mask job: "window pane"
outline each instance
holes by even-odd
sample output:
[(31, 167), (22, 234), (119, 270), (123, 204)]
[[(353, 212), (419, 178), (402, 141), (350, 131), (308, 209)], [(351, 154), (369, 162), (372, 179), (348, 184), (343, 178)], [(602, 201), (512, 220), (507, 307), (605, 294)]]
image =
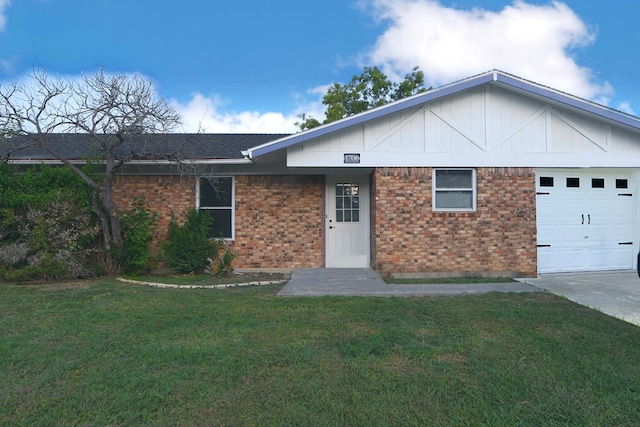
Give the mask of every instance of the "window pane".
[(436, 194), (436, 209), (473, 209), (473, 191), (438, 191)]
[(343, 222), (343, 212), (342, 210), (338, 210), (337, 212), (336, 210), (336, 222)]
[(592, 178), (592, 188), (605, 188), (605, 180), (600, 178)]
[(569, 177), (567, 178), (566, 179), (566, 187), (569, 188), (576, 188), (580, 187), (580, 179), (578, 178), (573, 178)]
[(231, 207), (232, 199), (232, 177), (219, 177), (211, 179), (201, 178), (200, 181), (200, 207)]
[(209, 236), (212, 237), (219, 237), (230, 238), (232, 237), (231, 226), (231, 209), (213, 209), (211, 210), (207, 209), (200, 212), (206, 212), (210, 214), (215, 221), (210, 229)]
[(436, 170), (436, 188), (472, 188), (472, 170)]
[(624, 189), (628, 188), (628, 180), (626, 179), (616, 179), (616, 188), (620, 189)]
[(540, 177), (540, 186), (543, 187), (553, 187), (554, 185), (554, 178), (552, 177)]
[(353, 210), (352, 213), (352, 222), (359, 222), (359, 211), (357, 210)]
[(344, 222), (351, 222), (351, 212), (350, 210), (346, 210), (345, 212), (344, 210)]

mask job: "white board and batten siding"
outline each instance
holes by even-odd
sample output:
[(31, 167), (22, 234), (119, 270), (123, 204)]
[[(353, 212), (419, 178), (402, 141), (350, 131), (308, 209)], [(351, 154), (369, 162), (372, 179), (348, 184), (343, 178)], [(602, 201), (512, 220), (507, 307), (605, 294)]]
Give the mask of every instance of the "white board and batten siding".
[(344, 167), (344, 153), (360, 153), (360, 167), (394, 166), (473, 167), (640, 167), (640, 134), (594, 116), (560, 107), (513, 91), (491, 86), (485, 86), (386, 116), (290, 147), (287, 154), (287, 167)]

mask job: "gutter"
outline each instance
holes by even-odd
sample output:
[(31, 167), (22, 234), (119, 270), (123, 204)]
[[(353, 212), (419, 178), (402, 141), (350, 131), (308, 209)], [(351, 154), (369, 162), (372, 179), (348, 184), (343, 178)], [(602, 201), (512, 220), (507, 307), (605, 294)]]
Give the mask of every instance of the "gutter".
[[(239, 165), (252, 164), (253, 162), (248, 159), (245, 158), (241, 159), (215, 159), (182, 161), (182, 163), (191, 164), (216, 165), (216, 164), (225, 165)], [(43, 164), (48, 165), (60, 165), (64, 164), (60, 160), (46, 159), (9, 159), (7, 163), (19, 165), (39, 165)], [(126, 165), (164, 165), (169, 166), (174, 165), (179, 162), (164, 160), (160, 161), (144, 160), (137, 160), (135, 161), (128, 161), (123, 164)], [(71, 160), (70, 163), (81, 165), (87, 162), (83, 160)]]

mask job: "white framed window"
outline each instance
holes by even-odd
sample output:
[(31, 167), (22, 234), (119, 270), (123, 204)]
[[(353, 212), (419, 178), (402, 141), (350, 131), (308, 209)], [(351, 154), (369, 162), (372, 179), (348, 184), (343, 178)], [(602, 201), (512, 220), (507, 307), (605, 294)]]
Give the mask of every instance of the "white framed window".
[(221, 237), (225, 239), (233, 240), (235, 232), (235, 193), (234, 178), (231, 176), (217, 176), (215, 177), (199, 178), (197, 186), (197, 208), (201, 211), (205, 211), (211, 215), (214, 221), (210, 233), (210, 237)]
[(476, 169), (434, 169), (433, 174), (433, 207), (434, 211), (476, 211)]

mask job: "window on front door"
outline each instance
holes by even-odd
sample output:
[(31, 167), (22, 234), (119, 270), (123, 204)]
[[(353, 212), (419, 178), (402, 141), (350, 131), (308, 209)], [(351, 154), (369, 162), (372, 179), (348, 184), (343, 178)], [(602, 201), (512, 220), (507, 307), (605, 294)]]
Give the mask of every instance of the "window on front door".
[(336, 183), (336, 222), (360, 222), (360, 211), (359, 188), (359, 184), (345, 183)]
[(476, 175), (474, 169), (434, 169), (433, 209), (436, 211), (475, 211), (476, 207)]
[(211, 215), (214, 221), (210, 233), (210, 237), (221, 237), (227, 239), (233, 239), (234, 225), (234, 182), (233, 177), (214, 177), (210, 178), (200, 178), (198, 182), (198, 209)]
[(360, 222), (360, 187), (358, 184), (338, 183), (336, 186), (336, 222)]

